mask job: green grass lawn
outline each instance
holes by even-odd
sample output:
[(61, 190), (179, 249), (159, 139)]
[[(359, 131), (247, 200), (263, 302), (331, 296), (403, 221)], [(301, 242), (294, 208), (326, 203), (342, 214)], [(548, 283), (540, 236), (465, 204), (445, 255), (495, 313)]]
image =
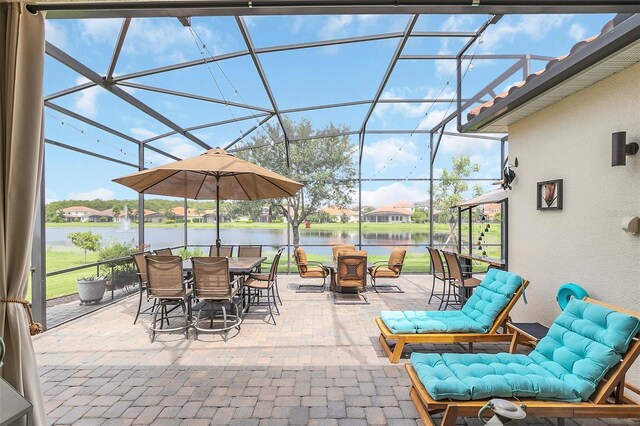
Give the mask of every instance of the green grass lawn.
[[(95, 266), (85, 269), (47, 278), (47, 299), (71, 294), (76, 292), (76, 280), (85, 276), (96, 275), (96, 270)], [(60, 270), (85, 264), (84, 253), (80, 249), (64, 247), (49, 247), (46, 253), (47, 259), (46, 263), (48, 272)], [(362, 223), (362, 232), (398, 232), (429, 233), (429, 224), (394, 224)], [(429, 271), (430, 261), (427, 253), (421, 252), (413, 252), (408, 247), (403, 273), (419, 272), (424, 273)], [(321, 224), (313, 223), (309, 231), (301, 227), (301, 240), (304, 245), (304, 232), (323, 231), (358, 231), (358, 223), (327, 223)], [(285, 229), (287, 225), (283, 223), (236, 223), (222, 223), (221, 228), (230, 228), (249, 229), (253, 228), (266, 229)], [(118, 223), (48, 223), (47, 227), (57, 228), (74, 227), (92, 228), (99, 227), (120, 227)], [(491, 224), (491, 231), (484, 237), (484, 243), (500, 244), (500, 224)], [(309, 260), (320, 262), (332, 261), (331, 247), (326, 247), (326, 255), (309, 254)], [(433, 232), (440, 233), (449, 233), (449, 228), (448, 224), (435, 223)], [(145, 227), (160, 228), (182, 227), (184, 224), (156, 224), (146, 223)], [(500, 258), (500, 247), (485, 247), (489, 257)], [(286, 249), (278, 271), (282, 273), (287, 272), (287, 254)], [(214, 228), (216, 224), (188, 223), (190, 228)], [(387, 255), (370, 255), (367, 261), (372, 262), (387, 260)], [(97, 253), (87, 253), (86, 263), (97, 261)], [(462, 228), (463, 242), (468, 234), (468, 225), (464, 224)], [(487, 266), (480, 263), (474, 263), (474, 269), (483, 270)], [(291, 272), (296, 273), (295, 262), (291, 258)], [(480, 225), (474, 223), (474, 233), (478, 232)], [(276, 253), (274, 252), (264, 252), (270, 258)], [(478, 252), (474, 240), (474, 252)], [(30, 288), (28, 294), (31, 298)]]

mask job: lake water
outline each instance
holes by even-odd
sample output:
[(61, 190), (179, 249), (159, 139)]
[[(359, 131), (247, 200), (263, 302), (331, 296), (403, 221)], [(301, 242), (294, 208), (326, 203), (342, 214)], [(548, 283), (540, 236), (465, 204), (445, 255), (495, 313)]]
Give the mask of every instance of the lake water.
[[(418, 252), (427, 252), (425, 247), (429, 242), (429, 232), (365, 232), (362, 236), (362, 245), (379, 247), (365, 247), (372, 254), (388, 254), (388, 248), (396, 245), (417, 244), (421, 246), (407, 249)], [(102, 245), (111, 241), (136, 243), (138, 234), (135, 228), (127, 232), (115, 227), (81, 227), (47, 228), (46, 237), (46, 246), (51, 247), (74, 247), (67, 237), (68, 233), (89, 231), (102, 236)], [(259, 244), (265, 246), (285, 246), (287, 242), (287, 229), (272, 229), (252, 228), (228, 229), (221, 229), (221, 239), (224, 244)], [(300, 229), (300, 242), (310, 254), (327, 254), (327, 247), (312, 247), (323, 245), (331, 245), (343, 243), (353, 244), (358, 242), (358, 231), (316, 231), (312, 229)], [(150, 244), (152, 249), (175, 246), (183, 243), (184, 228), (180, 226), (173, 228), (145, 228), (145, 243)], [(196, 245), (210, 245), (215, 243), (215, 228), (188, 228), (188, 243)], [(447, 237), (445, 233), (434, 233), (434, 243), (444, 243)]]

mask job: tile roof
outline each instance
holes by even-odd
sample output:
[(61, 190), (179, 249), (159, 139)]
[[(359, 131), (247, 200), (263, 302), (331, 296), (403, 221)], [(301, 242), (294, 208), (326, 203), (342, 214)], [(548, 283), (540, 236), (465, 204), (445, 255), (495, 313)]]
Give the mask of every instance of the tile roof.
[(338, 208), (336, 207), (329, 207), (322, 209), (325, 213), (335, 216), (342, 216), (343, 214), (349, 216), (357, 216), (358, 212), (354, 210)]
[(602, 37), (622, 22), (634, 14), (619, 14), (613, 19), (607, 22), (602, 28), (599, 34), (578, 42), (572, 47), (569, 53), (549, 61), (543, 69), (529, 75), (526, 79), (515, 84), (506, 91), (498, 95), (493, 99), (472, 109), (467, 115), (467, 120), (469, 121), (477, 117), (482, 113), (493, 106), (500, 101), (508, 98), (513, 94), (519, 91), (524, 87), (545, 73), (558, 65), (587, 46), (595, 40)]

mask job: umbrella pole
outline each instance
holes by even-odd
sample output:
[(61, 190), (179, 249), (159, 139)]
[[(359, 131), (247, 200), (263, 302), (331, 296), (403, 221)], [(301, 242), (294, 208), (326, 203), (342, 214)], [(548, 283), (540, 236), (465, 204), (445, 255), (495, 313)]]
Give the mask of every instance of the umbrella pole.
[(220, 182), (219, 184), (220, 177), (216, 174), (216, 241), (217, 255), (219, 258), (220, 254), (221, 241), (220, 238), (220, 224), (219, 226), (220, 218), (220, 193), (219, 195), (220, 187)]

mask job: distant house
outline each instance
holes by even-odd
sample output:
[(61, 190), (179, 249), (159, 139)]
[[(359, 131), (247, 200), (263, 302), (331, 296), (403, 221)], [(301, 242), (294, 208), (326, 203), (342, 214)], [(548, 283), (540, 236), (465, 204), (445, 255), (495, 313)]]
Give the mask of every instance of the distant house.
[(364, 214), (364, 219), (366, 222), (383, 223), (411, 223), (411, 217), (414, 211), (414, 207), (412, 204), (405, 202), (398, 202), (393, 204), (378, 208), (370, 212)]
[(98, 210), (83, 206), (73, 206), (62, 209), (63, 217), (66, 222), (97, 222), (102, 221), (107, 221), (111, 220), (111, 217)]
[[(216, 210), (214, 209), (208, 209), (203, 212), (202, 221), (202, 222), (207, 223), (215, 223), (217, 219)], [(227, 218), (222, 209), (221, 208), (220, 218), (220, 222), (222, 223), (228, 220), (227, 219)]]
[(502, 213), (501, 212), (501, 204), (499, 203), (490, 203), (492, 204), (487, 204), (483, 205), (483, 209), (484, 213), (488, 220), (493, 220), (496, 214)]
[(144, 212), (144, 222), (151, 223), (164, 223), (166, 219), (166, 216), (162, 213), (157, 212), (145, 209)]
[(336, 221), (340, 222), (345, 215), (348, 219), (348, 222), (358, 222), (359, 218), (359, 212), (354, 210), (348, 209), (344, 209), (336, 207), (328, 207), (322, 209), (323, 212), (335, 218)]
[(186, 215), (184, 207), (179, 206), (174, 208), (170, 209), (170, 211), (174, 219), (178, 221), (202, 221), (204, 215), (200, 213), (195, 209), (187, 208)]

